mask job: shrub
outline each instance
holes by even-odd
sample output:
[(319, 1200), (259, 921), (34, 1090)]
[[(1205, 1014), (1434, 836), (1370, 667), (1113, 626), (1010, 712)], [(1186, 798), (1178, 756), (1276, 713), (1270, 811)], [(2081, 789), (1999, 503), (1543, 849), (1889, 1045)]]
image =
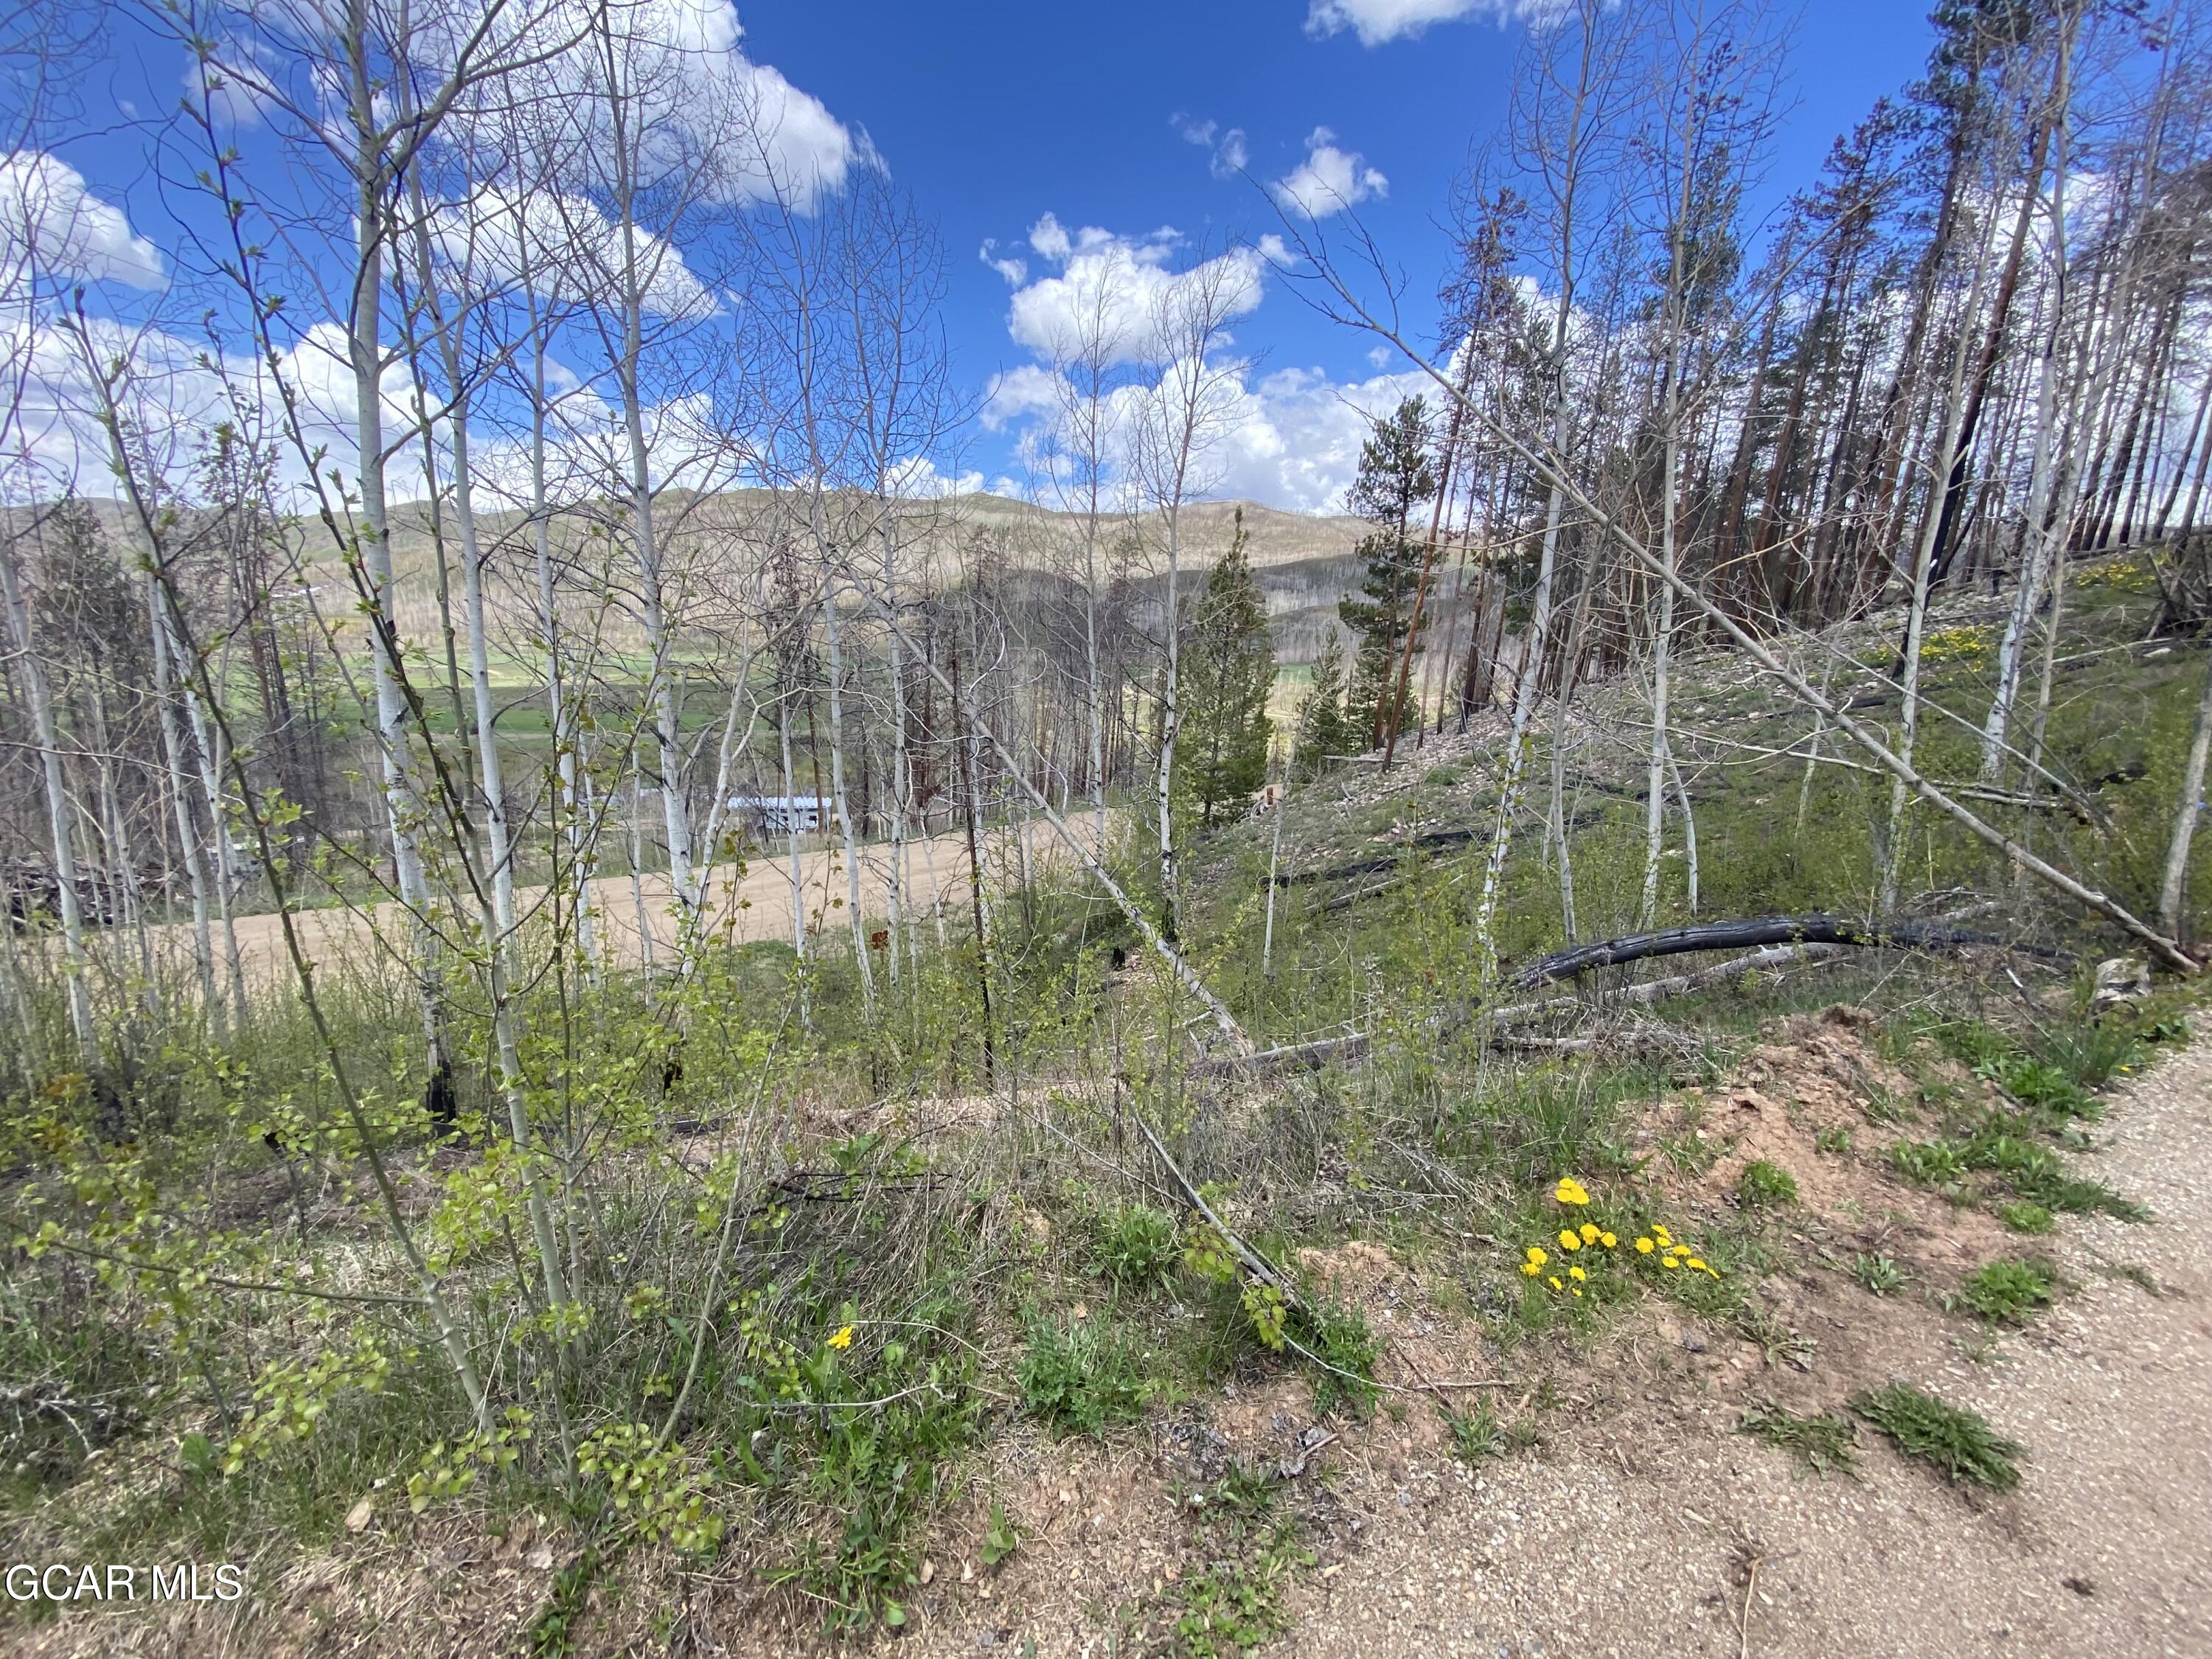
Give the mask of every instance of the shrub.
[(2053, 1212), (2041, 1205), (2029, 1200), (2017, 1200), (2000, 1204), (1995, 1211), (2000, 1220), (2011, 1230), (2027, 1234), (2041, 1234), (2050, 1232), (2054, 1224)]

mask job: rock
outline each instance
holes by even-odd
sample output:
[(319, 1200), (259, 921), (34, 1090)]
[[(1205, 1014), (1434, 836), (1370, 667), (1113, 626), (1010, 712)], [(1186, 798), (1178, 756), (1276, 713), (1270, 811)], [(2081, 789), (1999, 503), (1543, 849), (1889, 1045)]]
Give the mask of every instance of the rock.
[(544, 1571), (551, 1570), (555, 1559), (550, 1545), (541, 1541), (526, 1556), (526, 1565), (534, 1571)]
[(2099, 963), (2095, 971), (2095, 987), (2091, 1001), (2094, 1012), (2124, 1007), (2130, 1009), (2148, 997), (2152, 990), (2148, 963), (2142, 957), (2110, 958)]
[(373, 1498), (365, 1496), (349, 1510), (344, 1520), (345, 1529), (349, 1534), (357, 1534), (366, 1530), (373, 1522), (374, 1516), (374, 1504)]

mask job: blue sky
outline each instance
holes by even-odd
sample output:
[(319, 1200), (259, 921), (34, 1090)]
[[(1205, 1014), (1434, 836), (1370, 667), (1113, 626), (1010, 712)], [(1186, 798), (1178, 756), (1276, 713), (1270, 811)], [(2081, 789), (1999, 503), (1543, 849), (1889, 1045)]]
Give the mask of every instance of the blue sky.
[[(1171, 226), (1192, 246), (1219, 247), (1272, 226), (1274, 212), (1256, 185), (1289, 175), (1315, 151), (1365, 184), (1358, 213), (1406, 272), (1416, 307), (1432, 291), (1447, 253), (1440, 222), (1472, 146), (1496, 129), (1508, 95), (1520, 27), (1495, 21), (1500, 0), (1316, 0), (1359, 27), (1314, 27), (1305, 1), (1128, 0), (1109, 9), (976, 0), (949, 9), (886, 0), (741, 7), (744, 56), (777, 70), (849, 130), (864, 132), (943, 234), (950, 281), (944, 318), (959, 384), (981, 402), (998, 375), (1031, 361), (1007, 325), (1014, 288), (981, 254), (1021, 259), (1026, 283), (1055, 270), (1029, 240), (1047, 214), (1071, 233), (1092, 226), (1121, 239), (1144, 239)], [(1233, 325), (1255, 417), (1273, 425), (1217, 468), (1217, 489), (1313, 509), (1334, 504), (1358, 433), (1343, 400), (1372, 402), (1390, 392), (1364, 339), (1329, 329), (1271, 278), (1259, 303)], [(1923, 0), (1814, 0), (1800, 16), (1789, 87), (1792, 104), (1769, 175), (1769, 202), (1810, 179), (1832, 138), (1921, 70), (1930, 39)], [(105, 37), (115, 54), (87, 83), (82, 137), (58, 148), (95, 197), (124, 208), (133, 231), (166, 250), (178, 235), (149, 161), (149, 138), (124, 112), (155, 115), (176, 99), (184, 63), (178, 47), (143, 35), (119, 9)], [(994, 483), (1019, 475), (1019, 419), (979, 422), (947, 467)], [(1404, 18), (1439, 18), (1385, 39)], [(1249, 179), (1221, 165), (1239, 150)], [(242, 134), (250, 157), (264, 136)]]

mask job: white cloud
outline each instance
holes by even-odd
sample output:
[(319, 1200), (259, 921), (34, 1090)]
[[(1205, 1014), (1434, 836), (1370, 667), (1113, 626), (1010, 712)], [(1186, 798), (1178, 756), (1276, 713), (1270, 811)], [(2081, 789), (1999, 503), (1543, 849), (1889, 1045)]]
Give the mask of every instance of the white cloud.
[(985, 477), (981, 471), (969, 471), (949, 474), (941, 471), (931, 459), (917, 455), (893, 464), (888, 472), (887, 485), (891, 495), (904, 499), (937, 499), (975, 493), (985, 489)]
[(986, 238), (979, 252), (979, 258), (1012, 286), (1018, 288), (1026, 281), (1028, 270), (1027, 262), (1017, 256), (1000, 257), (997, 252), (997, 241), (995, 238)]
[(1316, 126), (1307, 139), (1307, 160), (1271, 186), (1271, 193), (1281, 207), (1317, 221), (1371, 198), (1388, 194), (1388, 179), (1379, 170), (1366, 165), (1359, 153), (1342, 149), (1334, 142), (1334, 134), (1326, 126)]
[[(1373, 417), (1431, 386), (1419, 370), (1380, 373), (1351, 384), (1334, 382), (1320, 368), (1288, 368), (1265, 374), (1229, 352), (1226, 338), (1199, 375), (1186, 363), (1162, 366), (1153, 318), (1159, 302), (1194, 273), (1173, 268), (1182, 239), (1170, 229), (1129, 238), (1091, 226), (1073, 230), (1048, 213), (1030, 230), (1030, 249), (1055, 270), (1017, 290), (1008, 319), (1011, 336), (1035, 358), (993, 378), (980, 417), (988, 431), (1013, 433), (1015, 453), (1031, 481), (1011, 489), (1057, 506), (1075, 482), (1068, 469), (1079, 443), (1067, 414), (1077, 400), (1051, 365), (1055, 346), (1069, 345), (1075, 322), (1096, 319), (1109, 334), (1109, 378), (1101, 413), (1109, 495), (1120, 496), (1134, 480), (1131, 447), (1167, 382), (1178, 393), (1202, 382), (1206, 405), (1201, 493), (1217, 498), (1247, 498), (1298, 512), (1340, 512)], [(1235, 315), (1247, 315), (1260, 304), (1267, 268), (1291, 263), (1286, 249), (1271, 237), (1256, 248), (1237, 248), (1194, 269), (1228, 279)]]
[(1334, 383), (1318, 368), (1287, 368), (1253, 379), (1240, 373), (1224, 404), (1228, 422), (1213, 453), (1215, 477), (1211, 494), (1221, 498), (1246, 498), (1293, 510), (1316, 513), (1341, 512), (1374, 417), (1395, 409), (1403, 398), (1428, 393), (1434, 403), (1434, 384), (1418, 370), (1382, 374), (1349, 384)]
[[(623, 82), (639, 98), (630, 118), (645, 136), (647, 164), (674, 176), (685, 173), (706, 153), (718, 158), (707, 174), (717, 196), (741, 204), (780, 198), (805, 212), (819, 196), (838, 192), (853, 167), (881, 165), (870, 143), (837, 120), (819, 100), (793, 86), (779, 70), (748, 58), (742, 48), (744, 30), (730, 0), (628, 0), (617, 5), (617, 55)], [(587, 168), (611, 140), (603, 99), (578, 100), (577, 135)], [(566, 0), (549, 9), (538, 31), (554, 40), (584, 33), (598, 9), (590, 0)], [(595, 46), (586, 54), (567, 53), (553, 65), (554, 76), (574, 89), (579, 74), (604, 83)]]
[(1012, 422), (1033, 416), (1050, 416), (1065, 405), (1066, 382), (1046, 368), (1034, 365), (1021, 365), (992, 377), (979, 417), (986, 430), (1000, 431)]
[[(234, 127), (257, 126), (270, 109), (266, 71), (260, 50), (250, 40), (234, 40), (219, 49), (209, 46), (204, 57), (196, 51), (186, 61), (181, 77), (185, 96), (196, 103), (204, 99), (209, 113), (216, 122)], [(256, 65), (256, 74), (234, 74), (228, 65), (240, 59)]]
[(1547, 16), (1559, 9), (1559, 0), (1311, 0), (1305, 27), (1308, 33), (1321, 38), (1352, 29), (1364, 46), (1371, 47), (1405, 36), (1418, 35), (1433, 24), (1473, 18), (1504, 22)]
[(1249, 161), (1247, 134), (1240, 128), (1231, 127), (1223, 131), (1218, 122), (1210, 119), (1201, 123), (1184, 114), (1179, 113), (1170, 118), (1170, 123), (1186, 142), (1209, 151), (1209, 171), (1216, 179), (1228, 180), (1241, 173)]
[(1095, 333), (1109, 363), (1139, 362), (1159, 354), (1158, 318), (1181, 293), (1217, 285), (1221, 312), (1229, 318), (1248, 314), (1260, 304), (1267, 254), (1249, 247), (1233, 248), (1186, 270), (1171, 268), (1185, 239), (1168, 227), (1132, 239), (1091, 226), (1071, 232), (1048, 212), (1032, 228), (1029, 240), (1033, 252), (1058, 270), (1017, 289), (1009, 310), (1009, 330), (1014, 340), (1042, 358), (1074, 348), (1078, 341)]
[[(619, 228), (594, 203), (579, 195), (542, 192), (520, 198), (487, 189), (464, 203), (447, 204), (436, 212), (434, 234), (440, 256), (471, 292), (531, 289), (543, 299), (585, 304), (610, 292), (623, 272), (626, 252)], [(668, 241), (637, 228), (631, 240), (647, 312), (662, 317), (697, 319), (714, 311), (714, 299)]]
[[(821, 100), (744, 51), (744, 30), (732, 0), (549, 0), (544, 5), (507, 11), (473, 50), (478, 63), (512, 63), (503, 85), (513, 94), (480, 106), (465, 100), (448, 114), (441, 131), (446, 139), (495, 155), (527, 152), (516, 159), (531, 177), (580, 191), (609, 184), (616, 148), (608, 98), (610, 76), (624, 106), (625, 140), (635, 146), (636, 182), (649, 188), (679, 181), (684, 197), (744, 206), (775, 199), (807, 213), (819, 198), (841, 191), (852, 169), (884, 165), (866, 134), (846, 127)], [(255, 37), (222, 42), (206, 67), (187, 65), (186, 88), (217, 78), (226, 111), (235, 115), (289, 106), (311, 124), (341, 113), (347, 94), (324, 58), (302, 52), (296, 29), (319, 27), (320, 5), (285, 9)], [(426, 74), (444, 70), (483, 22), (481, 8), (430, 3), (417, 48)]]
[(122, 210), (88, 193), (82, 176), (58, 157), (36, 151), (19, 151), (0, 159), (0, 293), (19, 294), (32, 276), (66, 283), (115, 281), (140, 289), (160, 289), (167, 283), (160, 252), (151, 242), (133, 234)]

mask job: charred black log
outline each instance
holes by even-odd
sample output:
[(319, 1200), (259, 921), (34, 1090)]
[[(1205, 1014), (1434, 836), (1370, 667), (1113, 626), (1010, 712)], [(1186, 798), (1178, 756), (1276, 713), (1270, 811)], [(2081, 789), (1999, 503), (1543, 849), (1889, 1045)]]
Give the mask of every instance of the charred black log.
[(1570, 948), (1541, 957), (1515, 972), (1509, 982), (1517, 989), (1530, 989), (1613, 965), (1702, 951), (1747, 951), (1771, 945), (1813, 944), (1929, 950), (1954, 950), (1967, 946), (1998, 946), (2048, 960), (2068, 960), (2063, 954), (1941, 923), (1904, 921), (1869, 921), (1820, 915), (1802, 916), (1768, 916), (1711, 923), (1632, 935)]

